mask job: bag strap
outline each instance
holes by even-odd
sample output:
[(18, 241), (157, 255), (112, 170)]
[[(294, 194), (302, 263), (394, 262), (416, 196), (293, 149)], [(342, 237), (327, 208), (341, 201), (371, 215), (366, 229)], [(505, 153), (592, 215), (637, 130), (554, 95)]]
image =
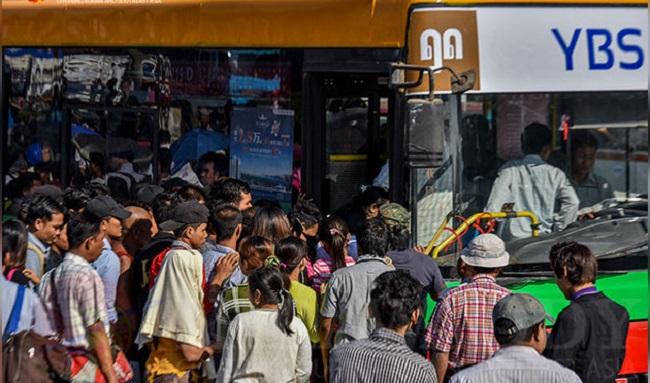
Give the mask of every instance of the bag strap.
[(64, 333), (63, 320), (60, 305), (58, 299), (56, 284), (56, 273), (59, 269), (58, 267), (52, 271), (50, 281), (51, 290), (52, 292), (53, 308), (55, 319), (56, 330), (57, 330), (61, 339), (63, 338)]
[(30, 250), (36, 253), (37, 257), (38, 257), (41, 270), (41, 274), (45, 272), (45, 261), (46, 253), (39, 248), (38, 246), (33, 243), (28, 241), (28, 250)]
[(12, 281), (12, 278), (17, 270), (18, 270), (17, 266), (16, 268), (12, 268), (7, 274), (6, 278), (8, 281)]
[(26, 287), (23, 285), (18, 285), (18, 288), (15, 302), (14, 302), (10, 316), (7, 324), (4, 331), (3, 338), (4, 339), (8, 338), (9, 335), (14, 333), (17, 331), (23, 306)]

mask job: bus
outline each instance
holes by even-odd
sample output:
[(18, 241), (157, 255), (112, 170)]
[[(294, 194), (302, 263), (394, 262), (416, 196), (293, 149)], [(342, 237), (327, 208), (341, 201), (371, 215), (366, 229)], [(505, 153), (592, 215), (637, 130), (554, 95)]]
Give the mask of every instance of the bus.
[[(179, 142), (197, 128), (216, 140), (227, 136), (231, 172), (250, 182), (256, 195), (277, 199), (288, 208), (297, 192), (311, 196), (325, 212), (344, 210), (351, 197), (373, 184), (412, 212), (413, 244), (427, 246), (442, 226), (440, 242), (447, 241), (466, 218), (482, 211), (501, 163), (521, 156), (520, 133), (527, 124), (540, 121), (553, 129), (555, 149), (552, 163), (571, 174), (575, 132), (588, 132), (599, 143), (592, 172), (607, 179), (613, 194), (598, 207), (581, 206), (592, 219), (555, 236), (610, 232), (607, 242), (618, 242), (616, 235), (630, 228), (624, 249), (607, 247), (595, 250), (603, 269), (598, 286), (629, 310), (631, 321), (626, 360), (620, 375), (623, 381), (647, 381), (647, 258), (647, 204), (648, 182), (648, 42), (647, 3), (641, 0), (548, 0), (533, 2), (505, 0), (308, 0), (6, 0), (2, 2), (2, 147), (3, 212), (9, 215), (40, 181), (74, 186), (111, 171), (124, 150), (135, 172), (153, 183), (166, 183), (177, 174), (190, 175), (197, 153), (182, 157)], [(533, 257), (513, 266), (504, 280), (512, 290), (528, 291), (539, 297), (553, 316), (567, 305), (542, 260)], [(508, 243), (514, 259), (523, 259), (526, 253), (542, 254), (557, 237), (543, 235), (523, 243)], [(454, 237), (451, 245), (439, 251), (439, 263), (453, 274), (453, 258), (463, 244)], [(38, 179), (17, 182), (28, 168), (38, 173)], [(468, 79), (469, 87), (454, 89), (460, 77)], [(298, 171), (301, 177), (292, 193), (292, 174)], [(584, 237), (588, 244), (598, 247), (593, 237)]]

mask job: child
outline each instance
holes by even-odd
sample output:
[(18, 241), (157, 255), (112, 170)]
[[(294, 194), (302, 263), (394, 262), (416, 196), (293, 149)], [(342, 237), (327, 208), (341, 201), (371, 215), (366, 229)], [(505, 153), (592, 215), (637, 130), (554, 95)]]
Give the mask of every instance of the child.
[(217, 382), (229, 382), (245, 377), (255, 377), (258, 381), (275, 382), (308, 382), (312, 368), (311, 357), (311, 346), (307, 330), (301, 321), (293, 314), (293, 299), (284, 284), (282, 275), (278, 269), (273, 267), (264, 267), (253, 272), (249, 277), (249, 298), (255, 309), (237, 316), (229, 326)]
[(34, 286), (40, 284), (40, 279), (32, 270), (25, 268), (26, 253), (27, 247), (27, 230), (25, 226), (21, 221), (15, 220), (9, 220), (3, 223), (2, 238), (3, 264), (6, 266), (4, 275), (7, 280), (23, 285), (27, 285), (31, 282)]

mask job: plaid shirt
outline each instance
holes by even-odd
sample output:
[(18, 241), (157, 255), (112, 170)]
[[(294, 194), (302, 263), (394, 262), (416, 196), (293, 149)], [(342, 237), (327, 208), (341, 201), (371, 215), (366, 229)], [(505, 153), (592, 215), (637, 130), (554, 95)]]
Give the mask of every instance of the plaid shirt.
[[(61, 265), (44, 275), (39, 288), (39, 293), (45, 305), (48, 315), (52, 318), (57, 318), (56, 312), (60, 311), (62, 323), (57, 326), (62, 327), (62, 345), (90, 349), (88, 327), (101, 320), (110, 339), (110, 332), (104, 296), (104, 288), (103, 283), (99, 275), (85, 259), (72, 253), (67, 253)], [(56, 284), (56, 293), (52, 288), (52, 281), (53, 277)]]
[(456, 368), (484, 361), (493, 355), (499, 348), (493, 332), (492, 312), (495, 305), (502, 298), (510, 294), (509, 290), (498, 285), (493, 277), (484, 274), (480, 274), (474, 277), (472, 281), (449, 290), (438, 303), (432, 320), (425, 334), (425, 340), (429, 351), (449, 353), (449, 367)]
[(214, 336), (216, 342), (223, 342), (227, 335), (228, 326), (231, 322), (238, 314), (254, 310), (254, 307), (249, 299), (249, 289), (247, 284), (242, 284), (224, 291), (221, 296), (216, 317), (216, 330)]

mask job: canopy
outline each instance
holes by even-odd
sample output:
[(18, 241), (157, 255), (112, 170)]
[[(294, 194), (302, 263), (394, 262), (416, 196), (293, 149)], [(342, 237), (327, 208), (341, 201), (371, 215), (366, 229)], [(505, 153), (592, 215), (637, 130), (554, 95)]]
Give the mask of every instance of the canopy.
[[(399, 48), (405, 45), (407, 16), (411, 5), (428, 2), (416, 0), (143, 0), (2, 0), (2, 46), (77, 46), (81, 47), (122, 46), (146, 47), (151, 46), (244, 47), (311, 48)], [(540, 3), (647, 4), (644, 0), (545, 0)], [(454, 4), (514, 4), (527, 2), (522, 0), (447, 0), (440, 2), (428, 1), (435, 5)]]

